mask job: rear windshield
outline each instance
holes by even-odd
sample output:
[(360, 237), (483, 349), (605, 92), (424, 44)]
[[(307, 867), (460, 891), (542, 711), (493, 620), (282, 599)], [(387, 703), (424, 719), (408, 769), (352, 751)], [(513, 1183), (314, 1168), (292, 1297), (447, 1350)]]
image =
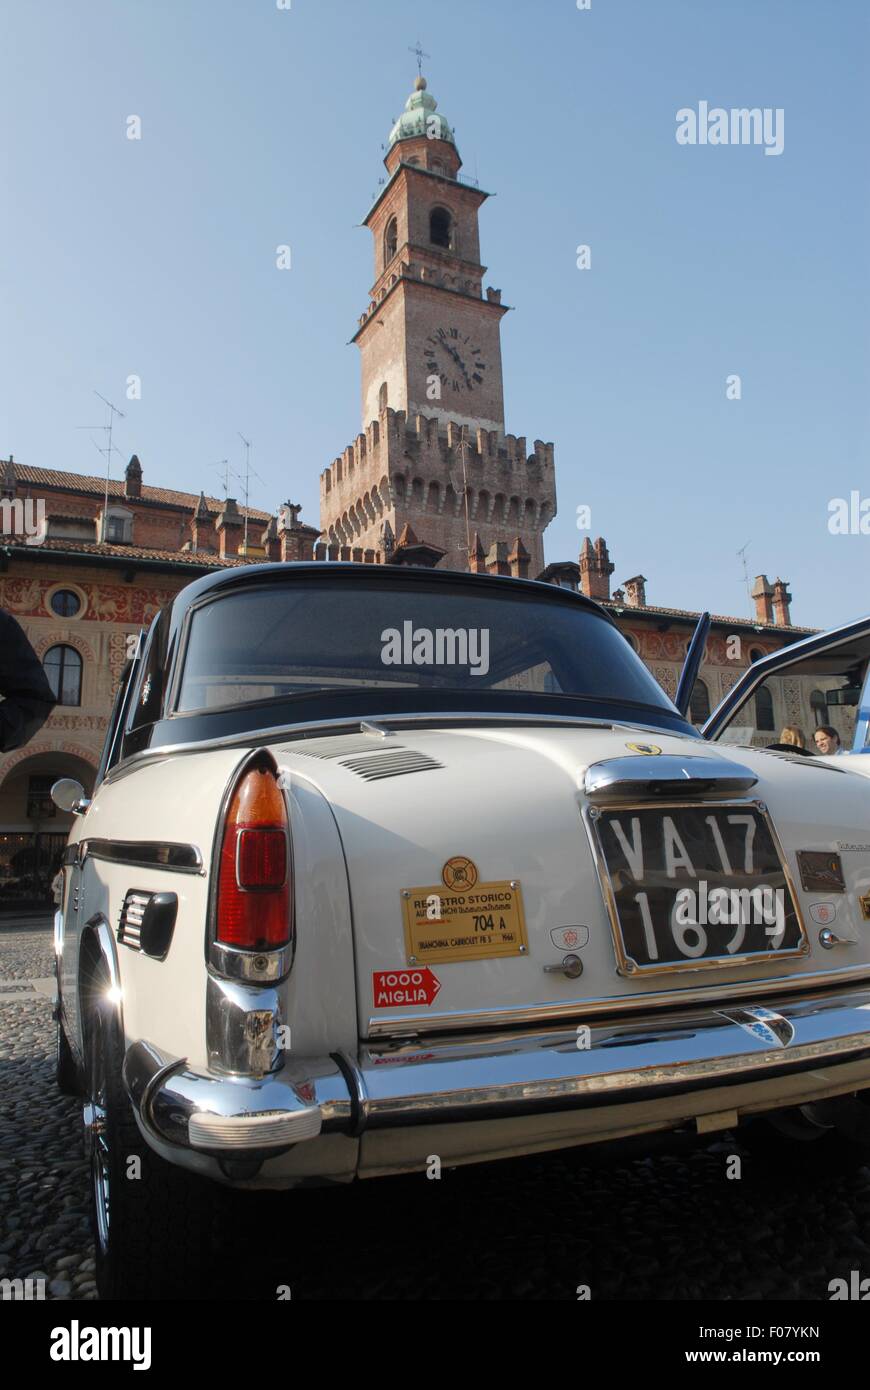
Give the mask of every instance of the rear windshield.
[(543, 598), (483, 589), (387, 585), (361, 581), (352, 586), (294, 582), (221, 595), (193, 611), (175, 709), (181, 713), (225, 709), (252, 703), (303, 698), (321, 691), (530, 692), (539, 697), (575, 697), (626, 702), (674, 712), (673, 705), (615, 626), (593, 609)]

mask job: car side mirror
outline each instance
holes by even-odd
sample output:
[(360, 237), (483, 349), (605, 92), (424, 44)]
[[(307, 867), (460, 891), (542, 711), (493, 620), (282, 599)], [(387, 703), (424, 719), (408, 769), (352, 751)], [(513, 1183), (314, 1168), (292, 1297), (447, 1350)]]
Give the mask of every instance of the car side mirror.
[(69, 813), (80, 814), (84, 812), (90, 804), (83, 787), (77, 780), (70, 778), (61, 778), (52, 785), (51, 792), (51, 798), (55, 805), (61, 810)]

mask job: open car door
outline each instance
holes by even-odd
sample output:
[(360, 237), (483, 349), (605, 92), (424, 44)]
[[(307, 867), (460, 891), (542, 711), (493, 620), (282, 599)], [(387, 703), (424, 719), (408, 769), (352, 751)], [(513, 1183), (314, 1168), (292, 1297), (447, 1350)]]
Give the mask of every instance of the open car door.
[[(793, 753), (837, 757), (839, 767), (847, 756), (851, 768), (870, 776), (870, 692), (867, 672), (870, 668), (870, 617), (824, 633), (815, 634), (758, 660), (733, 687), (700, 730), (705, 738), (722, 743)], [(836, 731), (840, 745), (829, 755), (820, 755), (814, 741), (815, 731), (824, 728)], [(791, 747), (796, 732), (800, 744)]]

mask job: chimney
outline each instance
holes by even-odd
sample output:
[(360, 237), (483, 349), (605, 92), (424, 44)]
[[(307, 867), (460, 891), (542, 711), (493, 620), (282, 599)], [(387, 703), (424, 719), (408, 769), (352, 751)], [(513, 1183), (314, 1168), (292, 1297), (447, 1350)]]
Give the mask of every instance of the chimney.
[(11, 452), (8, 460), (0, 461), (0, 496), (11, 499), (15, 498), (17, 487), (16, 471), (13, 456)]
[(639, 575), (624, 581), (626, 598), (625, 599), (626, 605), (632, 607), (646, 607), (645, 585), (646, 581), (645, 576)]
[(239, 546), (242, 541), (244, 532), (244, 522), (235, 498), (226, 498), (214, 524), (219, 536), (219, 554), (222, 559), (234, 558), (238, 556)]
[(260, 545), (266, 552), (266, 556), (269, 561), (278, 561), (281, 557), (276, 517), (272, 516), (261, 534)]
[(191, 520), (191, 547), (193, 551), (213, 551), (214, 547), (212, 538), (211, 515), (203, 492), (201, 492), (198, 503)]
[(484, 573), (486, 568), (485, 561), (485, 553), (478, 532), (475, 532), (469, 556), (469, 568), (472, 573)]
[(586, 536), (579, 557), (582, 592), (588, 597), (598, 600), (608, 600), (610, 596), (610, 577), (615, 567), (610, 561), (607, 547), (603, 538), (599, 537), (593, 545), (590, 539)]
[(511, 571), (507, 555), (507, 546), (505, 542), (496, 542), (491, 545), (486, 557), (486, 572), (491, 575), (510, 575)]
[(142, 467), (135, 453), (130, 459), (125, 470), (125, 485), (124, 494), (126, 498), (137, 499), (141, 497), (142, 479)]
[(760, 575), (756, 577), (755, 584), (751, 592), (751, 596), (755, 602), (756, 612), (756, 619), (759, 623), (768, 624), (773, 623), (773, 609), (772, 604), (773, 592), (766, 575)]
[(280, 560), (285, 561), (311, 561), (314, 557), (314, 546), (320, 534), (318, 530), (301, 522), (298, 517), (302, 509), (301, 504), (293, 504), (288, 501), (279, 508), (277, 524), (277, 533), (280, 546)]
[(779, 626), (791, 626), (790, 604), (792, 596), (788, 589), (787, 583), (778, 578), (774, 581), (773, 590), (773, 601), (774, 623)]
[(530, 556), (520, 537), (516, 535), (508, 560), (511, 575), (516, 578), (528, 578)]

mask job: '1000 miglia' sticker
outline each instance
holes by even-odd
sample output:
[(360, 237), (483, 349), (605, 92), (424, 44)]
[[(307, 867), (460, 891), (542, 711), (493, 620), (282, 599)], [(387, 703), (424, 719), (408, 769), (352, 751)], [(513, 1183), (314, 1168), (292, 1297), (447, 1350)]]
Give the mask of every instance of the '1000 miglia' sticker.
[(401, 969), (389, 971), (375, 971), (372, 975), (372, 982), (374, 1006), (378, 1008), (422, 1005), (427, 1006), (432, 1004), (441, 987), (440, 981), (427, 966), (413, 969)]

